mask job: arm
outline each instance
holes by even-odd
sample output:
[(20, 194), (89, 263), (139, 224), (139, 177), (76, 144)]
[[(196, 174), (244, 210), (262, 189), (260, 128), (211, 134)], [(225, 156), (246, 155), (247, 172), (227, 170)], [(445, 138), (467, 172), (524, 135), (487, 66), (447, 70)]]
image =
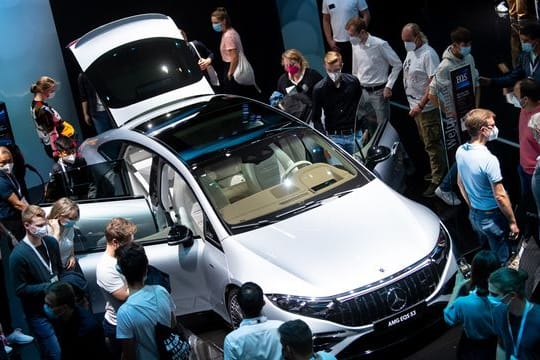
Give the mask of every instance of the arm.
[(511, 233), (517, 234), (519, 233), (519, 229), (512, 209), (510, 200), (506, 191), (501, 181), (492, 184), (492, 188), (495, 199), (502, 213), (504, 214), (508, 221)]
[(459, 171), (458, 170), (457, 182), (458, 186), (463, 197), (469, 208), (470, 208), (470, 201), (467, 193), (464, 187)]
[(477, 108), (480, 107), (480, 88), (479, 86), (475, 88), (475, 105)]
[(227, 75), (228, 79), (231, 79), (232, 78), (238, 64), (239, 58), (239, 53), (238, 49), (232, 49), (228, 51), (232, 59), (231, 61), (229, 70)]
[(16, 209), (22, 211), (28, 206), (28, 203), (24, 200), (19, 199), (19, 197), (14, 193), (12, 193), (7, 199), (8, 202)]
[(384, 42), (382, 46), (382, 54), (385, 59), (391, 67), (391, 71), (388, 77), (386, 85), (384, 89), (384, 95), (385, 99), (389, 99), (392, 95), (392, 89), (402, 69), (402, 63), (398, 56), (388, 43), (389, 42)]
[[(429, 78), (425, 91), (422, 97), (419, 101), (417, 106), (410, 110), (409, 114), (412, 118), (420, 113), (421, 113), (424, 108), (430, 100), (431, 96), (430, 95), (429, 83), (433, 80), (433, 76)], [(438, 99), (434, 100), (438, 103)]]
[(323, 23), (323, 30), (325, 37), (330, 49), (334, 51), (339, 50), (334, 40), (333, 39), (333, 31), (332, 33), (330, 14), (323, 14), (322, 25)]
[(83, 116), (86, 124), (90, 126), (92, 122), (89, 113), (89, 109), (88, 102), (85, 100), (81, 102), (82, 112), (83, 110)]
[(323, 133), (325, 132), (321, 119), (322, 113), (322, 105), (320, 97), (321, 99), (322, 88), (315, 87), (312, 98), (313, 100), (313, 109), (312, 120), (314, 128)]
[[(30, 277), (29, 265), (26, 259), (22, 258), (23, 255), (18, 253), (14, 254), (12, 253), (9, 259), (10, 273), (12, 274), (13, 284), (17, 297), (39, 297), (43, 296), (45, 291), (50, 284), (49, 281), (37, 284), (28, 284)], [(23, 246), (22, 244), (18, 246)]]
[(120, 301), (125, 301), (129, 295), (129, 289), (126, 284), (124, 286), (113, 292), (111, 294), (114, 298)]
[(124, 360), (136, 360), (136, 341), (133, 339), (119, 339), (121, 345), (122, 353), (121, 359)]

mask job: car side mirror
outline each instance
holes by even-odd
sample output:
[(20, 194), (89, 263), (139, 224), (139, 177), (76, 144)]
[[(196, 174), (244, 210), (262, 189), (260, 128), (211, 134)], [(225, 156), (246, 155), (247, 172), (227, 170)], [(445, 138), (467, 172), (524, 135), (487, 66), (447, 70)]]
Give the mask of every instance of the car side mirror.
[(370, 170), (374, 170), (375, 165), (386, 160), (390, 158), (392, 154), (391, 150), (385, 146), (379, 145), (377, 146), (372, 146), (367, 152), (366, 161), (366, 165)]
[(176, 224), (171, 227), (167, 237), (167, 241), (169, 246), (174, 246), (182, 244), (186, 247), (190, 247), (194, 244), (193, 233), (187, 226)]

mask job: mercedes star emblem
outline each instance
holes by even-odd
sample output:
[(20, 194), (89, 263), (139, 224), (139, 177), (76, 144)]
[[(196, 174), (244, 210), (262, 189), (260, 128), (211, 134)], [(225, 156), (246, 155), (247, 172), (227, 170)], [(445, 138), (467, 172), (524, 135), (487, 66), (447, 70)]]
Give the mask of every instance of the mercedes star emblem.
[(407, 304), (407, 293), (402, 289), (398, 287), (393, 287), (388, 290), (386, 295), (387, 303), (392, 311), (397, 312), (403, 309)]

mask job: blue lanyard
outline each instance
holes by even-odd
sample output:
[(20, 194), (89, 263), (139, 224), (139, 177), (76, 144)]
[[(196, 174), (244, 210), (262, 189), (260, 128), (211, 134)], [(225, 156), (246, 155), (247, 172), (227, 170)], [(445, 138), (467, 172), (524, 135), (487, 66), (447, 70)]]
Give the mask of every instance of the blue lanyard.
[(518, 356), (519, 348), (522, 338), (525, 326), (526, 319), (529, 312), (532, 309), (533, 305), (526, 300), (525, 303), (525, 308), (522, 317), (519, 330), (518, 332), (517, 341), (514, 341), (514, 338), (510, 324), (508, 312), (507, 315), (507, 321), (510, 337), (512, 341), (513, 349), (513, 355), (517, 360)]

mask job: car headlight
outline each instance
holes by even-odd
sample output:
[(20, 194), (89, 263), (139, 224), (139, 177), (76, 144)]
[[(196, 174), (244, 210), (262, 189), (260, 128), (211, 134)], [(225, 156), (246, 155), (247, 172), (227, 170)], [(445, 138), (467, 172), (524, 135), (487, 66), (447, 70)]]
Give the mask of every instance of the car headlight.
[(281, 309), (286, 311), (305, 316), (327, 319), (332, 318), (334, 314), (334, 310), (335, 306), (334, 299), (330, 298), (313, 298), (279, 294), (267, 294), (268, 299), (275, 305)]
[(429, 256), (432, 262), (436, 264), (441, 274), (445, 267), (450, 249), (450, 236), (447, 230), (441, 222), (437, 242), (435, 247)]

